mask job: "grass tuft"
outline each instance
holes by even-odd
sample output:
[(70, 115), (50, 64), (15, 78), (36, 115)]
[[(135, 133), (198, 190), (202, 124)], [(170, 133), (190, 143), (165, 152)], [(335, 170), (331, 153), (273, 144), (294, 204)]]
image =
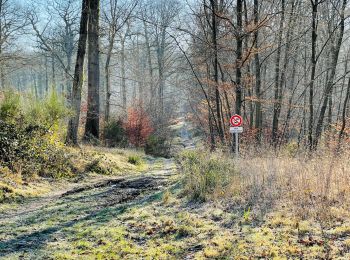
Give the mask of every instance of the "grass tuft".
[(234, 176), (238, 174), (234, 167), (234, 163), (232, 159), (227, 158), (223, 158), (223, 155), (219, 153), (209, 153), (199, 150), (195, 150), (189, 151), (185, 151), (179, 156), (178, 161), (182, 170), (185, 175), (184, 184), (184, 192), (189, 196), (191, 200), (198, 201), (205, 201), (216, 198), (223, 197), (227, 194), (227, 189)]
[(135, 155), (129, 155), (128, 158), (128, 162), (131, 164), (138, 166), (142, 165), (143, 162), (141, 156), (137, 155), (133, 154)]

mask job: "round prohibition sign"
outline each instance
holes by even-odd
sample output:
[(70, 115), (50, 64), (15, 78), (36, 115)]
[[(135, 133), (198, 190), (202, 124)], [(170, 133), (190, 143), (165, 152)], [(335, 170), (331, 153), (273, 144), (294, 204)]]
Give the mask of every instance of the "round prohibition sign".
[(241, 116), (236, 114), (237, 115), (233, 115), (230, 119), (231, 126), (236, 127), (240, 127), (242, 125), (243, 121), (242, 117)]

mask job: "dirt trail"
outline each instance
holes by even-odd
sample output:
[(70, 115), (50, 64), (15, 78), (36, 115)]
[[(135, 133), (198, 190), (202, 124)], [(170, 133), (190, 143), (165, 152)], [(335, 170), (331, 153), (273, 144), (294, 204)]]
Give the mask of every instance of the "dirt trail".
[(64, 230), (81, 222), (91, 221), (95, 223), (102, 223), (133, 203), (140, 203), (166, 188), (173, 183), (176, 178), (176, 167), (173, 159), (162, 159), (161, 163), (154, 164), (146, 173), (132, 177), (111, 177), (88, 184), (82, 185), (74, 185), (70, 187), (61, 189), (59, 192), (52, 193), (43, 198), (29, 201), (19, 209), (10, 211), (0, 216), (0, 259), (4, 259), (21, 258), (21, 255), (30, 253), (36, 255), (45, 244), (64, 238)]
[(195, 148), (195, 144), (193, 142), (192, 137), (188, 129), (187, 123), (185, 122), (184, 122), (180, 132), (181, 138), (185, 149), (193, 149)]

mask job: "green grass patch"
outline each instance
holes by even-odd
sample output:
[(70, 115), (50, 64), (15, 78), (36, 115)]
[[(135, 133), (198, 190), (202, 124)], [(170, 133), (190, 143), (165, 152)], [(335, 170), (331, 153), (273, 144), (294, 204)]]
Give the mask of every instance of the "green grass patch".
[(135, 155), (129, 155), (128, 157), (128, 161), (129, 163), (134, 165), (139, 166), (143, 164), (143, 160), (142, 160), (141, 156), (137, 155), (133, 154)]

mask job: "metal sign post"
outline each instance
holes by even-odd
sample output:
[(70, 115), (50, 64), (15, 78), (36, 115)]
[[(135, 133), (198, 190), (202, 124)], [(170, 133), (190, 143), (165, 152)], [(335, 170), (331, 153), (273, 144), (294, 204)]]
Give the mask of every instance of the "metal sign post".
[(235, 135), (235, 150), (236, 158), (240, 157), (239, 156), (238, 141), (239, 143), (238, 136), (238, 132), (236, 132)]
[(231, 125), (230, 129), (230, 133), (234, 134), (235, 142), (235, 155), (237, 159), (239, 156), (239, 141), (238, 134), (243, 132), (243, 127), (241, 127), (243, 120), (241, 116), (237, 115), (233, 115), (230, 119), (230, 123)]

